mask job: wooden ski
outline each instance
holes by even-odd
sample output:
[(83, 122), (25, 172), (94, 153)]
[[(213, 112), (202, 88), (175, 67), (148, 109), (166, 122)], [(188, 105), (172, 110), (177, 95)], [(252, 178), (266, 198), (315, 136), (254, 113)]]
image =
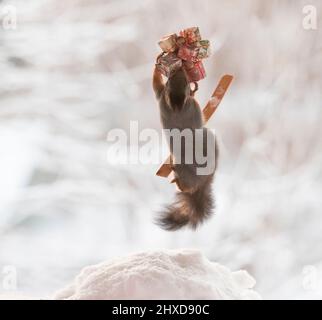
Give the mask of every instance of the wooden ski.
[[(229, 86), (233, 79), (233, 76), (229, 75), (224, 75), (220, 80), (217, 86), (207, 104), (203, 110), (204, 123), (205, 122), (206, 124), (213, 114), (217, 109), (219, 105)], [(168, 177), (172, 170), (171, 167), (171, 157), (170, 155), (162, 165), (161, 165), (156, 174), (157, 175), (161, 177)]]

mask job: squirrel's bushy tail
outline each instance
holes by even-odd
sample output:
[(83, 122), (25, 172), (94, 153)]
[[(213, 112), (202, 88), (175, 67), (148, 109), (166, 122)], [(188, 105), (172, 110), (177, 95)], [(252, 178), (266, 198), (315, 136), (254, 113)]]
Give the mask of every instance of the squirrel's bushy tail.
[(173, 231), (181, 228), (184, 226), (188, 226), (194, 229), (212, 214), (214, 207), (214, 200), (212, 196), (211, 189), (211, 183), (207, 183), (199, 189), (193, 193), (177, 192), (176, 197), (176, 201), (172, 204), (166, 207), (165, 211), (161, 215), (157, 220), (156, 223), (166, 230)]

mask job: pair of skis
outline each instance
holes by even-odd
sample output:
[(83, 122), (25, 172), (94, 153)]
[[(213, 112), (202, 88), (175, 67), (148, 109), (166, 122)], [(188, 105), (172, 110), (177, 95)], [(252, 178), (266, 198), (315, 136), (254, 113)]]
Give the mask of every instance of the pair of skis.
[[(229, 86), (233, 79), (233, 76), (229, 75), (224, 75), (220, 80), (217, 86), (208, 102), (203, 110), (203, 112), (204, 122), (207, 123), (208, 121), (217, 109)], [(160, 176), (161, 177), (165, 177), (165, 178), (169, 176), (172, 170), (171, 167), (171, 160), (170, 156), (169, 156), (166, 161), (162, 164), (156, 173), (156, 175)]]

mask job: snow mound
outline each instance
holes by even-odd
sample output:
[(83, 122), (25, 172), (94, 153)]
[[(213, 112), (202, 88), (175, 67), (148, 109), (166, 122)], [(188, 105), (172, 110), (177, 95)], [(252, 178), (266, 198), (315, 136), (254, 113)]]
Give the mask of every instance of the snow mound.
[(256, 282), (246, 271), (233, 272), (217, 263), (211, 263), (198, 250), (169, 250), (143, 252), (91, 266), (85, 267), (76, 278), (72, 284), (54, 295), (54, 299), (98, 299), (102, 300), (107, 299), (219, 299), (260, 299), (259, 294), (252, 290)]

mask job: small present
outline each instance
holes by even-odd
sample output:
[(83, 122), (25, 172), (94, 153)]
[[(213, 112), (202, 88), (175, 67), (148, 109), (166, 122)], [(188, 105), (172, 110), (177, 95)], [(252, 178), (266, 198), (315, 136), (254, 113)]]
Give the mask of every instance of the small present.
[(188, 44), (192, 44), (193, 43), (201, 40), (201, 36), (198, 27), (193, 27), (185, 29), (181, 31), (180, 32), (180, 36), (184, 37)]
[(206, 75), (204, 67), (201, 61), (198, 61), (194, 63), (189, 61), (188, 62), (184, 62), (184, 64), (183, 65), (186, 72), (187, 77), (189, 82), (193, 82), (198, 81), (206, 77)]
[(199, 51), (197, 57), (198, 61), (199, 60), (206, 58), (210, 56), (210, 42), (207, 40), (203, 40), (196, 42), (194, 45), (198, 47)]
[(206, 47), (200, 47), (199, 50), (197, 57), (197, 59), (201, 60), (202, 59), (209, 57), (211, 52), (210, 49), (210, 47), (204, 48)]
[(161, 39), (158, 43), (163, 52), (174, 52), (177, 48), (177, 35), (175, 34), (170, 34), (172, 35), (165, 36), (162, 38)]
[(188, 61), (196, 61), (199, 53), (199, 48), (195, 46), (185, 45), (184, 45), (180, 47), (178, 51), (177, 56), (183, 60)]
[(169, 77), (171, 73), (177, 70), (182, 67), (182, 60), (175, 55), (177, 54), (172, 53), (168, 53), (168, 54), (161, 56), (158, 60), (158, 62), (156, 66), (159, 71), (164, 75), (167, 77)]

